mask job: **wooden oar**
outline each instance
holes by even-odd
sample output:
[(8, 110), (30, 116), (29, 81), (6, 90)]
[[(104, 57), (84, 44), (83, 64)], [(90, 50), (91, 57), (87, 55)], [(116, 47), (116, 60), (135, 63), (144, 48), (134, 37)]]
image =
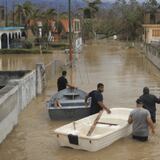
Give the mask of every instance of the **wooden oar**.
[(98, 115), (94, 121), (94, 122), (90, 128), (90, 129), (87, 134), (87, 136), (91, 136), (91, 135), (93, 132), (95, 128), (97, 123), (101, 117), (103, 112), (103, 110), (101, 110)]
[(97, 122), (97, 124), (101, 124), (113, 126), (117, 126), (118, 124), (111, 123), (101, 122)]

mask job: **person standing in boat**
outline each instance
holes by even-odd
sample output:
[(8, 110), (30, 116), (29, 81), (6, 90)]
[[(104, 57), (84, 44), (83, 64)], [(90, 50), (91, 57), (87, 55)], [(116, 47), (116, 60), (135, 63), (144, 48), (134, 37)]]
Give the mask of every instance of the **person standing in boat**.
[(149, 127), (150, 127), (153, 134), (155, 133), (154, 126), (154, 125), (151, 118), (150, 114), (148, 110), (143, 108), (143, 103), (141, 99), (137, 99), (136, 104), (137, 102), (137, 108), (132, 111), (131, 111), (130, 115), (128, 119), (128, 123), (131, 124), (133, 124), (133, 131), (132, 135), (133, 139), (135, 139), (141, 141), (147, 141), (148, 139), (149, 131)]
[(66, 78), (67, 72), (66, 71), (62, 71), (62, 76), (58, 78), (57, 83), (57, 87), (59, 92), (60, 91), (67, 88), (67, 86), (70, 88), (74, 88), (72, 89), (77, 88), (73, 86), (69, 84), (68, 83), (68, 82)]
[(140, 98), (142, 101), (144, 105), (144, 108), (148, 110), (150, 112), (152, 121), (155, 123), (156, 123), (156, 103), (160, 104), (160, 98), (157, 98), (156, 96), (149, 93), (149, 89), (148, 87), (144, 87), (143, 91), (143, 95), (141, 96), (140, 97)]
[(110, 109), (105, 106), (103, 102), (103, 97), (102, 93), (104, 90), (104, 85), (102, 83), (98, 83), (100, 84), (97, 84), (97, 90), (94, 90), (89, 93), (86, 97), (85, 100), (86, 105), (87, 103), (88, 98), (91, 98), (91, 104), (90, 113), (91, 115), (97, 113), (101, 110), (103, 109), (107, 111), (107, 113), (111, 113)]

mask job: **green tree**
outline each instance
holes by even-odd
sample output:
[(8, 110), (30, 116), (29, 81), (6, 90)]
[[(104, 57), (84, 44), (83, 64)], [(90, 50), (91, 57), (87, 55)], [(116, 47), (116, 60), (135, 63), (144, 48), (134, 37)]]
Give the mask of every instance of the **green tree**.
[(87, 17), (88, 14), (88, 17), (93, 18), (95, 18), (96, 14), (99, 10), (99, 4), (101, 4), (101, 0), (95, 0), (91, 2), (92, 1), (84, 0), (88, 3), (88, 7), (84, 9), (84, 17)]
[(18, 4), (16, 7), (15, 15), (16, 15), (19, 25), (21, 25), (28, 24), (30, 19), (33, 14), (35, 10), (35, 9), (34, 5), (29, 1), (27, 1), (22, 4)]

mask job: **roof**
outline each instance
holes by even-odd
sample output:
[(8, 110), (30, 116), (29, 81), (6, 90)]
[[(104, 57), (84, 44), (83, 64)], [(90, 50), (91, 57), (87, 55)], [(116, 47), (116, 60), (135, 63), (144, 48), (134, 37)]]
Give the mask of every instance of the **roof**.
[(17, 30), (24, 29), (24, 27), (0, 27), (0, 31), (10, 31)]

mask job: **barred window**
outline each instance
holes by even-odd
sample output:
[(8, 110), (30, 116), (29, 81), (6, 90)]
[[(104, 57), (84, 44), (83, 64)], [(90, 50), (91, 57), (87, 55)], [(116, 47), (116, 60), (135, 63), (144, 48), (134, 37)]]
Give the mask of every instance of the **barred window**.
[(152, 30), (152, 36), (155, 37), (160, 37), (160, 29), (156, 29)]

